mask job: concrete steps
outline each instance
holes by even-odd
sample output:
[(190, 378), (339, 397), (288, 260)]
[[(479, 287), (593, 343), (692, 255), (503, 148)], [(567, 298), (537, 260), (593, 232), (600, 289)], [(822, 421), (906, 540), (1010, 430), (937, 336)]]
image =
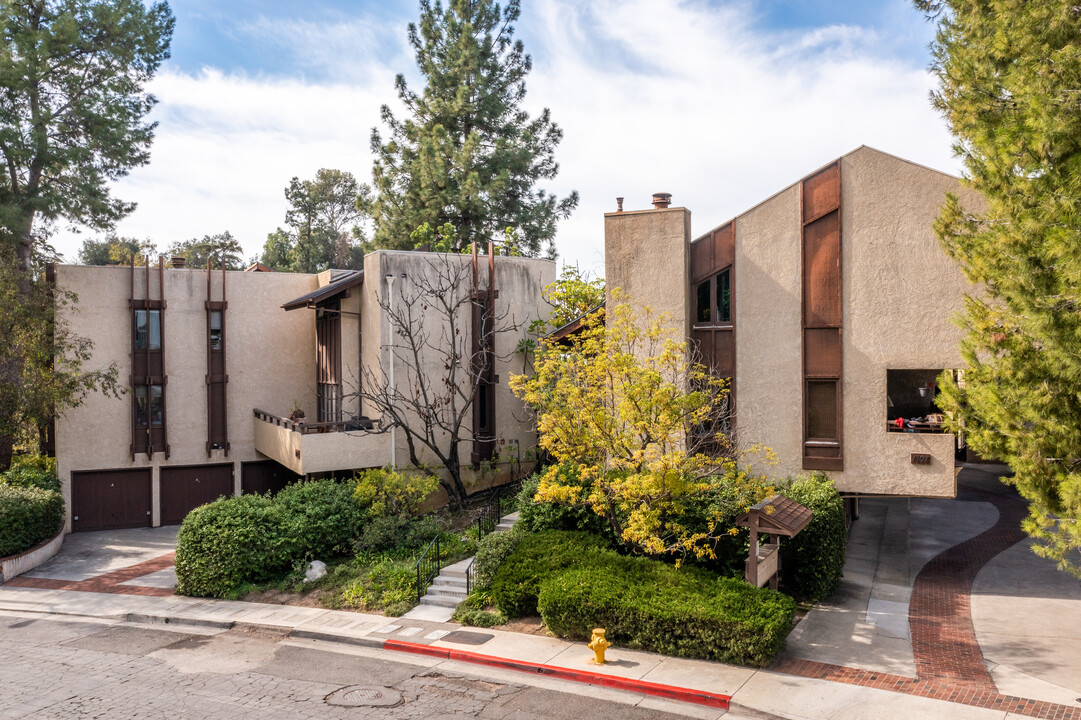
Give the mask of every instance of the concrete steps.
[[(434, 613), (446, 615), (448, 621), (453, 611), (467, 596), (467, 571), (474, 558), (471, 557), (443, 568), (420, 600), (420, 605), (404, 615), (405, 618), (413, 617), (413, 613), (423, 614), (426, 620)], [(518, 519), (518, 512), (503, 517), (495, 528), (495, 532), (505, 532), (510, 530)]]

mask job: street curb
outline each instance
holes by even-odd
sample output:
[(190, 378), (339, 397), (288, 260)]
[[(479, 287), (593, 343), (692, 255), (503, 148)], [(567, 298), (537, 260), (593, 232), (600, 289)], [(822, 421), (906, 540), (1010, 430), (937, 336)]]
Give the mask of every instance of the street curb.
[(233, 621), (222, 621), (193, 618), (181, 618), (140, 613), (128, 613), (121, 617), (127, 622), (146, 624), (186, 625), (227, 630), (231, 629), (237, 624)]
[(388, 639), (382, 642), (382, 649), (422, 655), (553, 677), (559, 679), (601, 686), (728, 710), (730, 705), (731, 696), (597, 673), (523, 661), (514, 660), (471, 652), (431, 646)]
[(289, 633), (290, 638), (317, 640), (380, 649), (384, 649), (384, 641), (376, 638), (343, 636), (328, 632), (309, 630), (303, 630), (294, 628)]

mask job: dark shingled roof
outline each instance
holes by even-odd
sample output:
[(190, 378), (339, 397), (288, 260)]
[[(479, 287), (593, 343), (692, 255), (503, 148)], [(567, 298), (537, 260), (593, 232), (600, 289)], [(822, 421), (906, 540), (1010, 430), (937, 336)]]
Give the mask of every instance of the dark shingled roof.
[(751, 513), (755, 513), (758, 517), (758, 532), (792, 537), (805, 528), (810, 521), (813, 514), (812, 510), (782, 495), (778, 494), (751, 507), (748, 512), (743, 514), (736, 519), (736, 525), (746, 527), (750, 526)]
[(299, 297), (280, 306), (288, 311), (300, 308), (313, 307), (318, 303), (338, 295), (362, 283), (364, 278), (364, 271), (352, 271), (323, 287)]

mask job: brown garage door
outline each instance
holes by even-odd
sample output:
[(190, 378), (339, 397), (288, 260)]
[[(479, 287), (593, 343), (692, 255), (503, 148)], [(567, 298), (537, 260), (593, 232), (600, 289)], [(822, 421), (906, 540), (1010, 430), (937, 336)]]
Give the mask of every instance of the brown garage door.
[(301, 476), (293, 472), (275, 461), (242, 462), (242, 493), (247, 494), (256, 493), (260, 494), (269, 493), (274, 495), (288, 484), (299, 480)]
[(233, 465), (229, 464), (175, 467), (162, 467), (160, 473), (161, 525), (179, 525), (188, 513), (194, 508), (223, 496), (233, 496)]
[(72, 472), (72, 528), (74, 532), (151, 526), (151, 471), (147, 469)]

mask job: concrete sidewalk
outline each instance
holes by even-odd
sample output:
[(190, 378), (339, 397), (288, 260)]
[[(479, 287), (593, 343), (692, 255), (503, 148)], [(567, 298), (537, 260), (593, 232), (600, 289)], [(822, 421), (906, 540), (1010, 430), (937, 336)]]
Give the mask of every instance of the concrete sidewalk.
[[(204, 600), (177, 596), (168, 598), (0, 586), (0, 610), (107, 618), (137, 623), (166, 623), (224, 630), (241, 624), (286, 631), (294, 638), (349, 645), (400, 660), (402, 654), (384, 649), (387, 640), (479, 654), (678, 687), (690, 690), (732, 696), (731, 717), (754, 717), (756, 712), (784, 718), (815, 719), (840, 715), (851, 718), (925, 717), (1006, 719), (1007, 712), (975, 708), (896, 693), (705, 661), (689, 660), (614, 648), (608, 651), (609, 663), (599, 667), (590, 662), (592, 654), (583, 644), (546, 637), (475, 628), (464, 628), (455, 624), (400, 619), (359, 613), (233, 601)], [(419, 656), (415, 662), (453, 667), (463, 672), (517, 678), (520, 683), (525, 675), (452, 659)], [(718, 718), (726, 714), (722, 710), (680, 702), (678, 713), (697, 718)], [(624, 695), (640, 703), (647, 699), (625, 691), (604, 689), (605, 696)]]

